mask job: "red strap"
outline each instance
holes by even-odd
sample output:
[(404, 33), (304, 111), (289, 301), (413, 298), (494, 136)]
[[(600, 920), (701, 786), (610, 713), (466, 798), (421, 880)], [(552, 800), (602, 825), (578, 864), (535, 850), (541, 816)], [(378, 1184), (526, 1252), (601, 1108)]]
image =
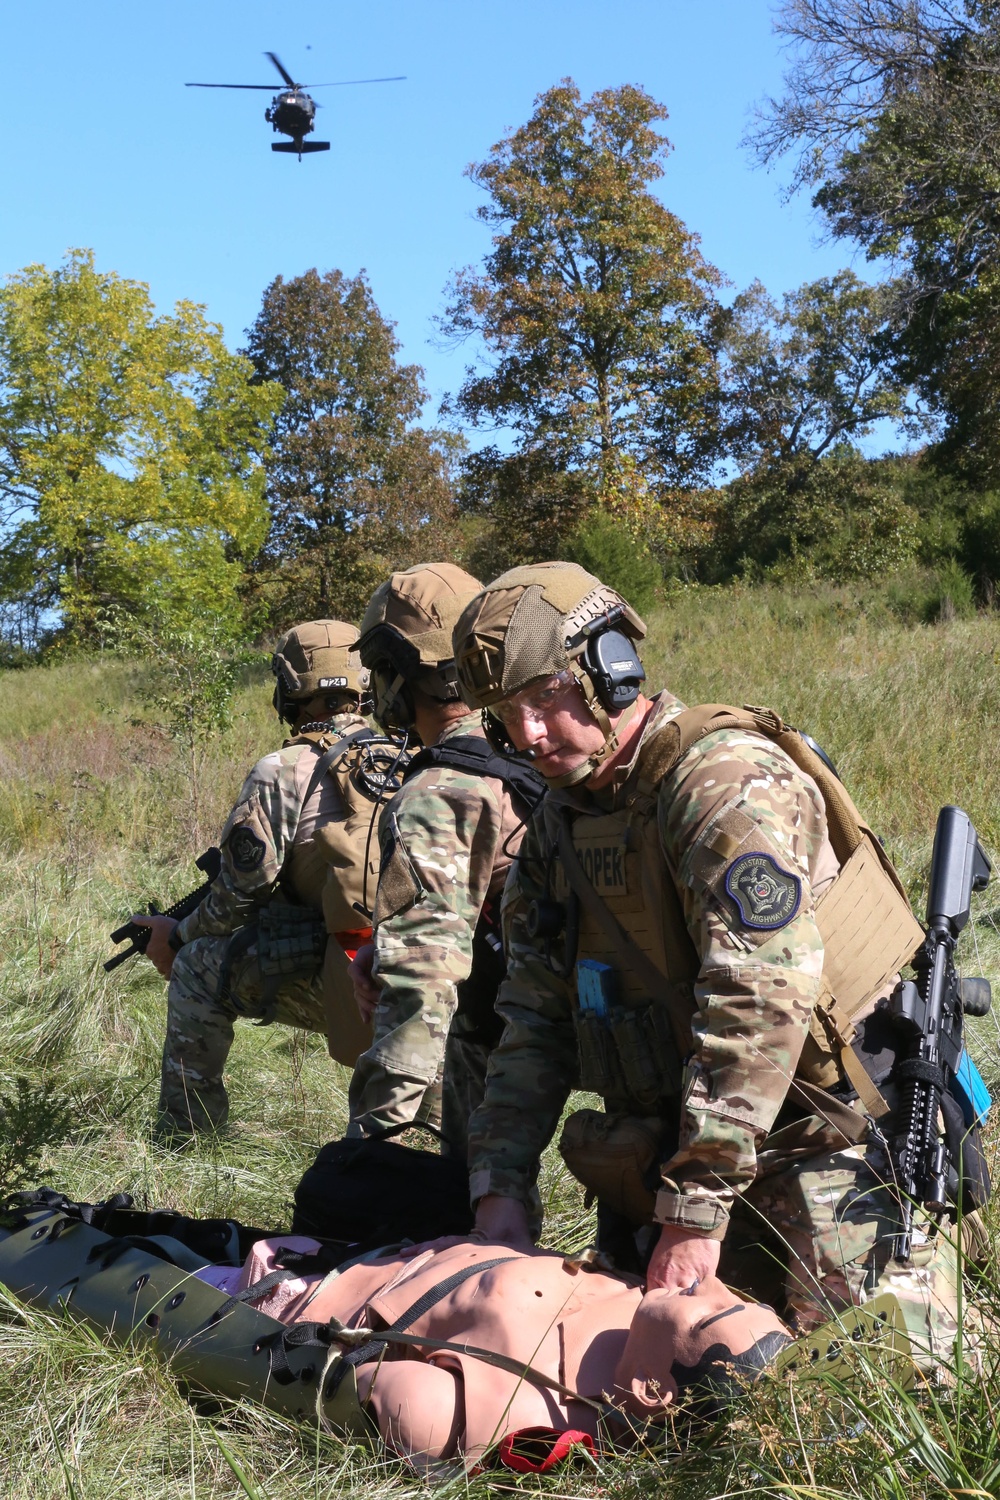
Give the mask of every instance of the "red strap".
[(574, 1446), (582, 1446), (592, 1455), (595, 1451), (595, 1444), (591, 1434), (578, 1430), (559, 1431), (545, 1427), (530, 1427), (505, 1436), (499, 1447), (499, 1456), (502, 1463), (511, 1470), (524, 1473), (545, 1473), (565, 1460)]

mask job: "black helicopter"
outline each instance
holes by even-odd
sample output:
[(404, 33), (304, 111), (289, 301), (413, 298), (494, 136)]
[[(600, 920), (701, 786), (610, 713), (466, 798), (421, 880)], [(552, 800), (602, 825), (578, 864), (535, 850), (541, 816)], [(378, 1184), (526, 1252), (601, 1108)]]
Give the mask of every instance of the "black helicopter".
[[(305, 137), (314, 130), (314, 121), (317, 105), (305, 88), (402, 81), (406, 75), (374, 79), (337, 81), (333, 83), (307, 86), (294, 81), (274, 52), (265, 52), (287, 85), (286, 89), (276, 94), (265, 113), (265, 118), (275, 132), (290, 136), (292, 140), (272, 144), (272, 152), (296, 153), (300, 162), (303, 154), (328, 150), (331, 144), (327, 141), (306, 141)], [(187, 87), (244, 89), (270, 91), (274, 85), (219, 84), (213, 83), (186, 83)]]

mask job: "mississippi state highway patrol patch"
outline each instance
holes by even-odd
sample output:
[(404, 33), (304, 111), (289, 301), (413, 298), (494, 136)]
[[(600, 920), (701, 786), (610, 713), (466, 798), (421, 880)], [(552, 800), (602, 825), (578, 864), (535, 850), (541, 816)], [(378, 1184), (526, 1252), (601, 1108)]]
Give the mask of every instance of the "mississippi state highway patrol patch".
[(797, 914), (801, 900), (801, 883), (798, 877), (782, 869), (771, 855), (766, 853), (747, 853), (736, 859), (725, 874), (725, 889), (738, 909), (743, 925), (752, 930), (769, 930), (781, 928)]
[(262, 863), (266, 848), (264, 841), (245, 825), (235, 829), (228, 841), (228, 847), (234, 868), (243, 872), (253, 871)]

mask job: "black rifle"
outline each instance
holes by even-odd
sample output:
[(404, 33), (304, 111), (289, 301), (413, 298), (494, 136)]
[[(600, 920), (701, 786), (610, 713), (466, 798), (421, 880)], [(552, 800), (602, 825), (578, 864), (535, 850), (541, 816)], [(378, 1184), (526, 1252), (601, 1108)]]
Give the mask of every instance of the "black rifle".
[(905, 1263), (910, 1259), (914, 1210), (919, 1204), (938, 1221), (958, 1196), (958, 1163), (951, 1159), (938, 1125), (942, 1096), (958, 1076), (963, 1056), (963, 1015), (984, 1015), (991, 1005), (990, 986), (985, 979), (959, 980), (954, 961), (957, 939), (969, 920), (972, 892), (985, 889), (992, 870), (967, 813), (951, 805), (939, 813), (933, 848), (927, 908), (927, 939), (912, 963), (918, 979), (898, 985), (890, 1003), (891, 1015), (911, 1040), (907, 1055), (898, 1062), (893, 1076), (903, 1086), (892, 1150), (902, 1218), (895, 1246), (896, 1259)]
[[(148, 909), (151, 915), (163, 915), (179, 921), (195, 910), (206, 897), (212, 884), (221, 872), (221, 851), (213, 845), (195, 860), (195, 864), (206, 876), (204, 883), (161, 913), (153, 902)], [(105, 971), (110, 972), (136, 953), (144, 953), (151, 937), (151, 929), (146, 926), (141, 926), (130, 920), (111, 932), (111, 940), (115, 943), (130, 942), (130, 947), (117, 953), (103, 965)]]

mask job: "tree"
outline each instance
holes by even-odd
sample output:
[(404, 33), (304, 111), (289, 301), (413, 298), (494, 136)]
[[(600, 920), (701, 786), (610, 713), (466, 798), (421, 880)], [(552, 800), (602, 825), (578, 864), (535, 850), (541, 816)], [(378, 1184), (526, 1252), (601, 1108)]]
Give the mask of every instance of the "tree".
[(742, 573), (753, 578), (767, 573), (780, 578), (824, 577), (837, 581), (867, 576), (885, 577), (915, 556), (919, 544), (918, 518), (883, 465), (866, 459), (847, 443), (832, 446), (819, 460), (804, 449), (734, 480), (725, 492), (716, 523), (714, 561), (721, 577)]
[(0, 604), (15, 608), (22, 638), (54, 625), (65, 640), (92, 640), (100, 610), (118, 603), (139, 614), (151, 606), (180, 620), (233, 611), (244, 559), (261, 546), (267, 519), (260, 462), (281, 392), (273, 385), (252, 386), (249, 363), (225, 349), (220, 331), (195, 304), (179, 302), (172, 315), (156, 316), (146, 285), (96, 270), (92, 252), (76, 250), (55, 270), (32, 264), (0, 287), (0, 533), (4, 544), (0, 572)]
[(758, 281), (739, 296), (720, 318), (720, 339), (727, 361), (728, 448), (745, 470), (778, 464), (800, 455), (815, 461), (835, 445), (867, 436), (876, 422), (887, 420), (912, 429), (921, 426), (919, 415), (908, 404), (908, 389), (890, 363), (897, 301), (892, 285), (869, 286), (847, 269), (833, 276), (808, 283), (785, 295), (779, 309)]
[(945, 415), (945, 450), (990, 478), (1000, 471), (1000, 387), (995, 374), (1000, 354), (1000, 145), (996, 125), (1000, 102), (1000, 4), (995, 0), (784, 0), (777, 27), (793, 47), (784, 97), (768, 101), (753, 140), (763, 162), (790, 152), (797, 157), (792, 186), (808, 186), (835, 234), (860, 241), (871, 258), (889, 256), (898, 264), (905, 311), (897, 352), (904, 377), (914, 379), (923, 398)]
[(909, 404), (909, 390), (891, 363), (897, 301), (893, 285), (870, 286), (846, 269), (785, 294), (780, 308), (756, 282), (719, 318), (720, 342), (726, 355), (727, 446), (743, 472), (725, 491), (717, 518), (714, 555), (726, 571), (784, 569), (789, 559), (802, 559), (810, 571), (833, 578), (860, 576), (906, 560), (917, 546), (916, 516), (889, 475), (866, 461), (854, 445), (881, 420), (916, 432), (924, 420)]
[[(104, 611), (98, 623), (103, 646), (142, 666), (134, 688), (154, 724), (178, 746), (183, 792), (178, 811), (187, 824), (186, 839), (195, 848), (209, 835), (204, 813), (205, 759), (209, 744), (233, 724), (234, 699), (247, 664), (260, 665), (253, 652), (240, 647), (239, 635), (230, 623), (214, 615), (181, 623), (153, 607), (140, 619), (113, 606)], [(146, 721), (137, 716), (132, 724), (141, 725)]]
[(379, 311), (363, 273), (351, 279), (334, 269), (321, 275), (314, 269), (289, 281), (279, 276), (266, 289), (259, 315), (247, 334), (247, 354), (260, 381), (279, 381), (287, 396), (275, 421), (267, 467), (267, 491), (271, 509), (271, 530), (253, 578), (253, 588), (271, 626), (283, 626), (302, 618), (338, 615), (355, 618), (387, 571), (451, 549), (455, 543), (454, 508), (450, 470), (454, 441), (416, 425), (425, 398), (419, 366), (400, 364), (394, 327)]
[[(476, 212), (495, 234), (482, 274), (467, 268), (454, 277), (441, 329), (453, 341), (476, 337), (485, 349), (479, 368), (471, 367), (447, 411), (476, 427), (510, 429), (512, 452), (494, 446), (468, 462), (465, 505), (490, 515), (517, 550), (519, 509), (544, 486), (572, 524), (586, 505), (613, 488), (625, 457), (632, 458), (655, 503), (696, 482), (709, 471), (718, 453), (717, 370), (711, 336), (714, 290), (722, 278), (700, 255), (694, 235), (650, 192), (671, 146), (655, 127), (667, 110), (634, 86), (602, 90), (585, 103), (571, 79), (539, 95), (531, 120), (496, 145), (467, 175), (490, 196)], [(534, 534), (519, 541), (525, 556), (538, 544)]]

